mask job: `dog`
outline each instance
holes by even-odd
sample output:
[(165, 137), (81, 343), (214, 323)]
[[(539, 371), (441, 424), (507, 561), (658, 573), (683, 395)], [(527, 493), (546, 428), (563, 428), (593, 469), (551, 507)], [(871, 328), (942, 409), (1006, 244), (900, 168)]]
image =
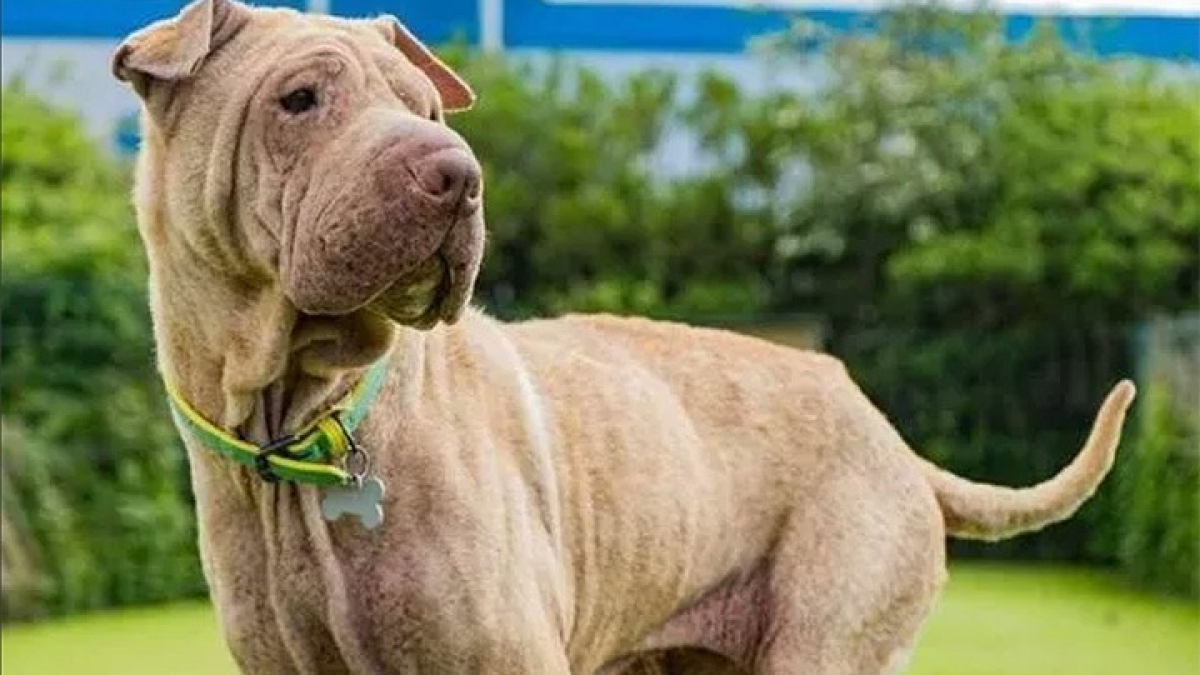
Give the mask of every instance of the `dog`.
[[(1033, 488), (1013, 489), (971, 482), (939, 469), (912, 451), (836, 359), (722, 331), (633, 318), (577, 315), (505, 325), (470, 306), (484, 248), (483, 177), (469, 145), (446, 124), (446, 115), (473, 105), (472, 88), (393, 17), (353, 20), (248, 6), (229, 0), (196, 0), (177, 15), (132, 33), (112, 55), (113, 74), (135, 90), (142, 103), (142, 134), (133, 199), (149, 265), (149, 291), (160, 372), (170, 389), (189, 457), (203, 568), (227, 643), (241, 671), (255, 675), (358, 674), (632, 675), (636, 673), (799, 675), (880, 675), (900, 672), (945, 576), (946, 536), (994, 540), (1029, 532), (1068, 517), (1094, 492), (1110, 468), (1135, 387), (1123, 380), (1107, 396), (1081, 453), (1060, 474)], [(320, 503), (330, 491), (340, 491), (328, 521)]]

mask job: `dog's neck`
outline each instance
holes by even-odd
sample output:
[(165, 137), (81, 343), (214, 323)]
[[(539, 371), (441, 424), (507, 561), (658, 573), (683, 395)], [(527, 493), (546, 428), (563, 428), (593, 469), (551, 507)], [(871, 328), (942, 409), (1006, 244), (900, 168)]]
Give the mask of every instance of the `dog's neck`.
[(410, 353), (418, 349), (422, 334), (409, 330), (396, 330), (388, 320), (363, 312), (333, 319), (300, 315), (277, 287), (269, 283), (255, 286), (230, 283), (212, 270), (205, 270), (194, 259), (188, 263), (152, 265), (150, 291), (161, 370), (188, 402), (210, 421), (261, 445), (319, 416), (356, 384), (364, 369), (393, 348)]
[(172, 209), (161, 177), (167, 174), (167, 148), (153, 121), (147, 119), (135, 190), (139, 227), (148, 254), (150, 297), (160, 369), (193, 408), (211, 422), (261, 445), (313, 419), (351, 388), (364, 370), (394, 347), (412, 354), (420, 350), (421, 333), (400, 328), (382, 317), (362, 310), (342, 317), (314, 317), (299, 314), (278, 283), (265, 269), (253, 269), (252, 257), (264, 257), (271, 244), (258, 222), (236, 222), (235, 177), (225, 181), (206, 178), (205, 186), (225, 185), (202, 199), (179, 200)]

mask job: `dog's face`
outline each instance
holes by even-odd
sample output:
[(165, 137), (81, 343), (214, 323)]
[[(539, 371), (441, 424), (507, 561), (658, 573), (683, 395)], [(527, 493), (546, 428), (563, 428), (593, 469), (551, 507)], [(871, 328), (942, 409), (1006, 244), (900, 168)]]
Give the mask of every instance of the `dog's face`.
[(269, 277), (302, 313), (339, 316), (367, 308), (409, 325), (427, 329), (440, 320), (455, 321), (469, 300), (484, 247), (481, 168), (463, 139), (443, 123), (445, 113), (472, 105), (472, 90), (393, 18), (353, 21), (273, 9), (253, 9), (229, 0), (197, 0), (172, 20), (156, 23), (129, 37), (112, 57), (117, 78), (131, 82), (145, 103), (144, 134), (159, 165), (145, 174), (161, 176), (159, 184), (138, 189), (165, 193), (166, 221), (191, 230), (175, 234), (228, 275), (240, 280)]

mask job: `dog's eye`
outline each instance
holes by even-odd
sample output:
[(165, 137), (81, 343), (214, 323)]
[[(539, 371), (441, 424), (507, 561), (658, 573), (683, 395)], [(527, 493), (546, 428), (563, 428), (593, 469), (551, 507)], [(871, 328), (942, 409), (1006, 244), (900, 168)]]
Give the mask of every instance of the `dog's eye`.
[(286, 111), (291, 114), (296, 115), (306, 112), (316, 107), (318, 103), (318, 99), (315, 90), (311, 87), (302, 87), (288, 93), (279, 100), (280, 106)]
[(436, 108), (430, 110), (428, 115), (428, 119), (435, 122), (439, 122), (439, 117), (438, 112)]

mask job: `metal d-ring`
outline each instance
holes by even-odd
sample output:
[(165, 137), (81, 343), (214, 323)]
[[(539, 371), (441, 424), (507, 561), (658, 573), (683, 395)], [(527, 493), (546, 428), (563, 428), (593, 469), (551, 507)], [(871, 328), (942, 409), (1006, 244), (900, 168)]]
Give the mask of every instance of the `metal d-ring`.
[(352, 476), (356, 488), (361, 488), (364, 480), (372, 468), (372, 462), (369, 454), (359, 445), (350, 431), (346, 428), (338, 415), (332, 416), (350, 445), (345, 462), (345, 470)]

